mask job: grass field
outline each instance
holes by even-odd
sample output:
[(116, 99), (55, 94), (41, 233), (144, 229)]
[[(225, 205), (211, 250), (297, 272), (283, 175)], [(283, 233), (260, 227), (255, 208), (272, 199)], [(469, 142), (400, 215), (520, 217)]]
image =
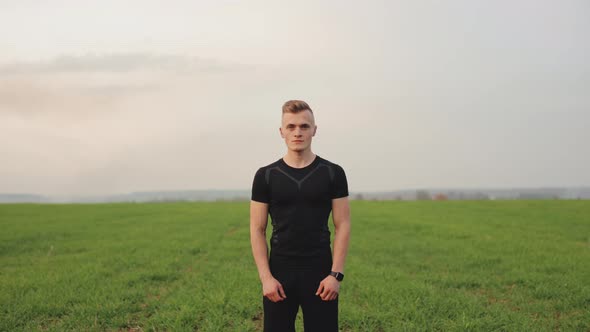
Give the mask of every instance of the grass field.
[[(262, 331), (261, 288), (250, 250), (247, 202), (204, 203), (49, 205), (21, 204), (0, 206), (0, 331)], [(342, 331), (590, 331), (590, 201), (456, 201), (376, 202), (352, 201), (352, 237), (340, 299), (340, 325)], [(300, 318), (297, 331), (302, 331)]]

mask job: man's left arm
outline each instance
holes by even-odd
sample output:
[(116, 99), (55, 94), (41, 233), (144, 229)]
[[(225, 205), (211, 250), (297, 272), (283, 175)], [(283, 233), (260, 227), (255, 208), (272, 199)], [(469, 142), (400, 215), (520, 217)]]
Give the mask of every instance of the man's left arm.
[[(344, 273), (344, 268), (349, 242), (351, 228), (350, 215), (350, 207), (348, 197), (344, 197), (340, 198), (332, 199), (332, 214), (335, 231), (333, 257), (332, 271)], [(320, 284), (316, 294), (326, 301), (334, 300), (338, 296), (340, 283), (336, 278), (330, 275), (325, 278)]]
[(333, 221), (335, 228), (334, 246), (332, 271), (344, 273), (345, 258), (347, 254), (349, 242), (351, 226), (349, 201), (348, 197), (337, 198), (332, 200), (333, 217)]

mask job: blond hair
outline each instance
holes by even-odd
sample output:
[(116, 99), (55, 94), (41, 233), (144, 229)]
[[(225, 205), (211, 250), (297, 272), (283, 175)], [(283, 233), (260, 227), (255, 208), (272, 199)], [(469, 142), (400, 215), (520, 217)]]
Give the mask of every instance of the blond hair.
[(308, 110), (309, 111), (313, 114), (313, 112), (309, 105), (304, 101), (300, 100), (290, 100), (286, 102), (285, 102), (282, 108), (282, 112), (283, 114), (288, 113), (298, 113), (302, 111)]

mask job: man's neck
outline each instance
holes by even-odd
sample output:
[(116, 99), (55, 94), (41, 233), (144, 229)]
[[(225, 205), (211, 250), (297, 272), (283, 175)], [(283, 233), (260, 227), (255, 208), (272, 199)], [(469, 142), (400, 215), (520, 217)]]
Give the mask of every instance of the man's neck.
[(290, 150), (287, 153), (283, 158), (286, 164), (292, 167), (297, 168), (302, 168), (307, 166), (311, 164), (317, 156), (310, 149), (303, 151), (299, 152)]

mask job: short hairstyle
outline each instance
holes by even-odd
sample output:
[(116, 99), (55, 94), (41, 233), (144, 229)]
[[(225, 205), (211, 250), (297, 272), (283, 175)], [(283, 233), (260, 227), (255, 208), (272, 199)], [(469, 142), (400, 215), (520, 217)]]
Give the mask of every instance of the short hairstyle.
[(313, 112), (309, 105), (304, 101), (300, 100), (290, 100), (286, 102), (285, 102), (282, 108), (282, 112), (283, 114), (288, 113), (298, 113), (302, 111), (309, 110), (313, 115)]

